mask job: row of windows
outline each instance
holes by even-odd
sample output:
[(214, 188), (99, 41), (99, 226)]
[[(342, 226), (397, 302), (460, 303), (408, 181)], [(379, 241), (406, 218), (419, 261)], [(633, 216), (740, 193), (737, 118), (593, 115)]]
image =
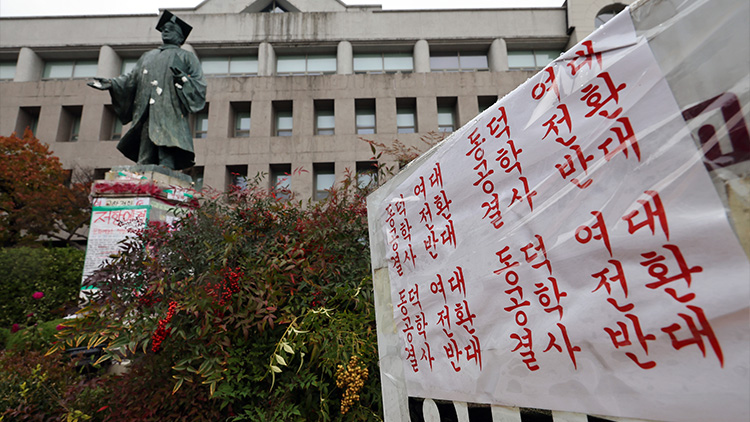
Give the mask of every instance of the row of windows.
[[(335, 163), (313, 163), (312, 173), (313, 177), (313, 200), (323, 200), (328, 196), (330, 189), (334, 187), (335, 181)], [(289, 162), (282, 164), (269, 164), (268, 187), (276, 190), (276, 198), (285, 199), (289, 198), (292, 190), (292, 166)], [(362, 161), (356, 163), (356, 183), (359, 188), (366, 188), (378, 183), (377, 161)], [(247, 187), (248, 173), (248, 165), (230, 165), (226, 166), (227, 184), (243, 188)], [(196, 189), (201, 189), (203, 185), (203, 167), (193, 167), (189, 172), (195, 184)]]
[[(76, 142), (79, 136), (83, 106), (63, 106), (56, 138), (56, 142)], [(287, 137), (292, 135), (294, 130), (293, 101), (272, 101), (272, 123), (271, 136)], [(242, 138), (250, 137), (252, 124), (251, 119), (251, 102), (247, 101), (230, 102), (231, 121), (229, 137)], [(375, 99), (355, 99), (355, 134), (366, 135), (377, 133)], [(334, 108), (334, 100), (314, 100), (314, 135), (334, 135), (336, 131), (336, 122)], [(401, 133), (418, 133), (416, 98), (396, 98), (396, 132)], [(437, 97), (437, 122), (439, 131), (450, 133), (457, 129), (457, 97)], [(99, 140), (119, 140), (123, 135), (124, 127), (116, 117), (111, 106), (105, 106), (105, 111), (102, 117), (102, 127)], [(41, 107), (20, 107), (15, 131), (21, 133), (27, 126), (36, 131)], [(208, 136), (210, 103), (202, 111), (192, 116), (191, 128), (194, 138), (200, 139)], [(497, 96), (479, 96), (477, 105), (480, 112), (485, 110), (497, 101)]]
[[(334, 54), (307, 54), (303, 55), (281, 55), (276, 58), (276, 75), (285, 76), (334, 74), (337, 70), (337, 60)], [(358, 74), (407, 73), (414, 71), (414, 60), (411, 53), (369, 53), (353, 55), (353, 71)], [(250, 76), (259, 74), (258, 56), (236, 55), (234, 56), (206, 57), (201, 59), (203, 72), (208, 76), (218, 76), (241, 75)], [(468, 72), (489, 70), (488, 58), (486, 54), (455, 52), (432, 54), (430, 58), (431, 72)], [(58, 79), (89, 78), (97, 75), (97, 60), (65, 60), (63, 61), (46, 61), (43, 73), (43, 79)], [(541, 69), (561, 54), (559, 50), (526, 50), (508, 52), (508, 69), (525, 70)], [(0, 62), (0, 80), (12, 80), (15, 75), (16, 64), (12, 62)], [(134, 68), (138, 59), (128, 58), (123, 60), (121, 72), (127, 73)]]

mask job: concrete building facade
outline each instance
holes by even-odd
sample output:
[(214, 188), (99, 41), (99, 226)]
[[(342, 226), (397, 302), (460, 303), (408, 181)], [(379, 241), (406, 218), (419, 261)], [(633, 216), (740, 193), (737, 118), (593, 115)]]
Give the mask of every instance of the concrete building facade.
[[(199, 185), (222, 189), (241, 176), (265, 175), (265, 183), (287, 185), (302, 197), (321, 197), (334, 180), (342, 180), (347, 172), (366, 172), (372, 168), (372, 151), (361, 137), (388, 144), (395, 139), (414, 146), (429, 132), (452, 132), (508, 93), (631, 1), (571, 0), (557, 8), (389, 11), (377, 6), (348, 6), (337, 0), (218, 0), (207, 0), (194, 8), (170, 10), (194, 27), (184, 48), (193, 51), (201, 60), (208, 85), (206, 109), (192, 118), (197, 165), (189, 171)], [(116, 150), (117, 139), (126, 131), (114, 116), (109, 95), (85, 86), (92, 76), (113, 77), (128, 71), (141, 54), (161, 44), (156, 15), (17, 18), (0, 18), (0, 134), (21, 133), (27, 126), (59, 156), (65, 168), (101, 174), (112, 167), (131, 163)]]

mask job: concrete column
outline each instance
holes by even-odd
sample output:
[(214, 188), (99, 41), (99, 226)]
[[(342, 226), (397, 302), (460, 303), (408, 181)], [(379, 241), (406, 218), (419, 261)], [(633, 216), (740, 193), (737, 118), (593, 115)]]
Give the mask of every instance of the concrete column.
[(414, 71), (417, 73), (425, 73), (430, 72), (430, 56), (429, 45), (427, 41), (422, 39), (416, 42), (413, 53), (414, 59)]
[(353, 74), (353, 51), (352, 46), (350, 42), (345, 40), (338, 43), (337, 54), (337, 74)]
[(41, 79), (44, 68), (44, 61), (31, 49), (27, 47), (22, 47), (19, 53), (16, 67), (16, 71), (14, 81), (19, 82), (37, 81)]
[(275, 73), (276, 56), (272, 45), (266, 42), (262, 42), (259, 46), (258, 55), (258, 76), (273, 76)]
[(97, 77), (106, 78), (113, 78), (120, 75), (122, 67), (122, 60), (116, 52), (109, 46), (105, 45), (100, 48), (97, 69)]
[(507, 46), (505, 40), (501, 38), (499, 38), (492, 41), (488, 54), (489, 67), (491, 71), (495, 72), (508, 70), (508, 61)]

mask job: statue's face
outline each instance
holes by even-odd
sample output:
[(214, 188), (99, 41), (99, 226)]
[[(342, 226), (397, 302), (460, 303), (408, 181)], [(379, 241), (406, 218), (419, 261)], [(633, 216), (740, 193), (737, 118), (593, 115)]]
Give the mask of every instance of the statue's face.
[(181, 45), (183, 41), (183, 37), (182, 32), (179, 26), (175, 23), (171, 22), (167, 22), (161, 29), (161, 35), (163, 43), (166, 44)]

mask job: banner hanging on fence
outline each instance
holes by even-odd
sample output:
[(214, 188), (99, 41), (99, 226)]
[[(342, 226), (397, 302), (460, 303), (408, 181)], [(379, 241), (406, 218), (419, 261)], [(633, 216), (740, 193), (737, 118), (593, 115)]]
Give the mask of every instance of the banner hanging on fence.
[(748, 316), (750, 268), (670, 90), (645, 39), (636, 37), (629, 12), (620, 15), (450, 137), (401, 184), (393, 190), (378, 210), (387, 251), (394, 318), (399, 335), (408, 395), (661, 420), (710, 420), (717, 414), (737, 419), (747, 416), (748, 374), (750, 363)]

